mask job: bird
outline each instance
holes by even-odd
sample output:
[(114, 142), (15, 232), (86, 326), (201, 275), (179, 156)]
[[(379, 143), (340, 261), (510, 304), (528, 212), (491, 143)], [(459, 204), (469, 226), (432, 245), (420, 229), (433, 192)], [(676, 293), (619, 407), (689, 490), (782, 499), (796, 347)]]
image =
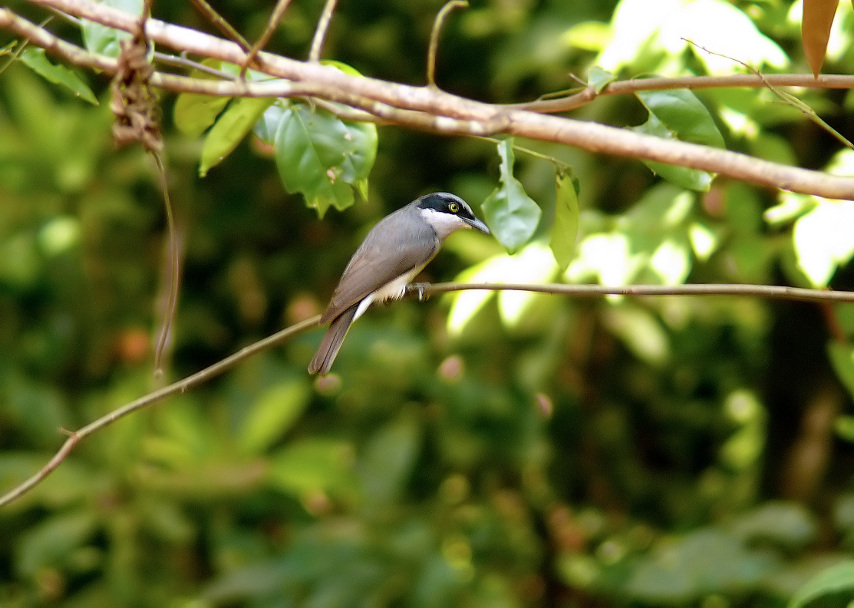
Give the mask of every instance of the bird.
[(309, 374), (328, 374), (344, 339), (352, 323), (363, 314), (372, 303), (402, 298), (410, 281), (432, 260), (447, 237), (459, 229), (473, 228), (490, 235), (488, 226), (475, 216), (469, 204), (456, 195), (444, 192), (436, 192), (422, 196), (380, 220), (369, 232), (348, 263), (328, 305), (320, 320), (320, 325), (331, 323), (308, 367)]

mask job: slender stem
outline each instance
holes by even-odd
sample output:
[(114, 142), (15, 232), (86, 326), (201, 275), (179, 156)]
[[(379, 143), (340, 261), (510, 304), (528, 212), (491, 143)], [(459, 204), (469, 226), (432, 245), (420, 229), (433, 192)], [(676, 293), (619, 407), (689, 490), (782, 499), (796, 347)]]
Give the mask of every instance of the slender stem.
[(289, 5), (292, 0), (278, 0), (270, 19), (264, 31), (261, 36), (251, 48), (241, 68), (240, 77), (243, 78), (248, 67), (255, 62), (260, 51), (265, 47), (272, 35), (278, 27), (281, 20)]
[(164, 376), (163, 362), (176, 312), (180, 281), (181, 264), (177, 230), (171, 201), (168, 188), (168, 183), (163, 160), (159, 154), (152, 153), (159, 173), (160, 183), (164, 198), (164, 204), (167, 222), (169, 271), (168, 278), (168, 300), (154, 354), (155, 377), (159, 380)]
[(156, 51), (152, 54), (157, 62), (196, 71), (210, 75), (220, 79), (232, 81), (237, 79), (232, 75), (224, 72), (198, 62), (182, 57)]
[(467, 0), (449, 0), (440, 10), (435, 17), (431, 33), (427, 58), (427, 72), (426, 74), (428, 86), (432, 87), (436, 87), (435, 78), (436, 58), (438, 50), (438, 45), (441, 29), (446, 19), (450, 12), (458, 8), (468, 8), (469, 5)]
[(319, 62), (323, 46), (333, 13), (337, 4), (337, 0), (326, 0), (325, 4), (318, 23), (312, 42), (308, 58), (309, 62)]
[(600, 297), (606, 295), (621, 295), (635, 297), (660, 296), (731, 296), (823, 303), (854, 303), (854, 292), (825, 290), (754, 284), (688, 284), (668, 286), (658, 285), (637, 285), (615, 286), (593, 285), (544, 284), (537, 285), (510, 283), (443, 283), (437, 284), (415, 283), (407, 286), (407, 295), (431, 295), (468, 290), (521, 291), (588, 298)]
[(193, 3), (202, 14), (229, 39), (237, 43), (244, 51), (248, 51), (250, 46), (247, 40), (205, 0), (192, 0)]

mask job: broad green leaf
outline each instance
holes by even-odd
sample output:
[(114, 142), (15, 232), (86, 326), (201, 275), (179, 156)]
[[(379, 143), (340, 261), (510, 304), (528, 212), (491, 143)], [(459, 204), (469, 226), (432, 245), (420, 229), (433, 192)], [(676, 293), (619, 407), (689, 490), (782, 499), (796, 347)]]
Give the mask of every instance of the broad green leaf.
[[(173, 117), (175, 124), (179, 131), (192, 138), (200, 137), (214, 122), (231, 99), (229, 97), (185, 93), (178, 95), (173, 112)], [(216, 69), (222, 69), (223, 61), (212, 59), (205, 59), (202, 63), (207, 66)], [(203, 71), (194, 70), (189, 74), (193, 78), (213, 79), (213, 76)]]
[[(86, 48), (91, 52), (118, 58), (121, 52), (120, 43), (123, 40), (129, 40), (133, 37), (130, 33), (86, 20), (82, 20), (83, 37)], [(97, 0), (98, 4), (119, 10), (137, 18), (141, 15), (144, 5), (144, 0)]]
[(592, 86), (597, 93), (601, 93), (603, 89), (616, 80), (616, 75), (598, 66), (592, 66), (588, 72), (588, 82), (589, 86)]
[(205, 176), (210, 168), (222, 161), (252, 129), (255, 124), (262, 116), (265, 111), (275, 100), (271, 98), (242, 98), (234, 101), (216, 122), (206, 137), (203, 146), (199, 171), (201, 177)]
[(854, 231), (839, 228), (854, 225), (854, 201), (835, 201), (819, 199), (819, 204), (795, 222), (793, 234), (793, 242), (798, 266), (804, 273), (814, 287), (826, 287), (833, 275), (839, 267), (847, 263), (854, 255)]
[(309, 401), (310, 391), (306, 381), (292, 377), (264, 391), (253, 405), (239, 433), (238, 442), (246, 454), (253, 454), (261, 453), (289, 430), (302, 414)]
[[(361, 194), (366, 191), (366, 182), (375, 159), (377, 147), (377, 133), (375, 125), (368, 123), (356, 123), (344, 121), (325, 111), (300, 103), (290, 103), (281, 111), (273, 111), (266, 117), (262, 128), (267, 134), (275, 132), (274, 142), (276, 163), (284, 187), (290, 192), (299, 192), (303, 194), (309, 207), (317, 209), (321, 218), (330, 206), (342, 210), (353, 204), (355, 190)], [(270, 122), (277, 120), (274, 132)]]
[[(708, 191), (714, 176), (710, 173), (705, 171), (643, 159), (641, 160), (655, 174), (680, 187), (697, 191)], [(666, 139), (676, 139), (657, 117), (651, 114), (646, 122), (631, 129), (637, 132)]]
[[(724, 140), (705, 106), (689, 90), (679, 89), (678, 90), (641, 92), (636, 94), (650, 113), (647, 122), (633, 129), (638, 132), (667, 139), (673, 139), (717, 147), (724, 147)], [(704, 171), (645, 160), (644, 163), (655, 173), (675, 184), (692, 190), (705, 191), (709, 190), (713, 175)]]
[(309, 438), (294, 442), (273, 456), (269, 473), (269, 484), (285, 492), (301, 496), (307, 493), (321, 491), (325, 492), (348, 489), (356, 481), (352, 471), (353, 457), (352, 447), (347, 443), (334, 440), (318, 438)]
[(527, 195), (522, 185), (513, 175), (514, 155), (512, 148), (513, 142), (512, 137), (499, 142), (497, 149), (501, 159), (500, 174), (502, 185), (493, 192), (482, 205), (485, 220), (498, 240), (511, 253), (515, 252), (531, 238), (538, 225), (541, 213), (539, 206)]
[(46, 568), (55, 568), (73, 552), (88, 540), (97, 528), (99, 521), (98, 513), (92, 511), (82, 510), (66, 514), (59, 513), (45, 519), (41, 523), (29, 527), (21, 537), (16, 547), (16, 565), (19, 572), (28, 577), (33, 577)]
[(673, 135), (677, 139), (684, 141), (721, 148), (725, 147), (725, 142), (712, 117), (705, 105), (688, 89), (675, 89), (662, 91), (642, 91), (637, 93), (638, 97), (651, 114), (657, 117)]
[(30, 47), (21, 52), (20, 61), (51, 83), (58, 84), (68, 89), (78, 97), (94, 105), (98, 105), (98, 101), (92, 91), (74, 71), (62, 65), (53, 65), (46, 57), (45, 50), (41, 48)]
[(358, 469), (364, 495), (370, 497), (370, 503), (373, 508), (383, 508), (394, 502), (401, 494), (405, 487), (420, 449), (422, 437), (422, 428), (416, 415), (410, 411), (404, 411), (401, 415), (377, 431), (368, 442), (360, 459)]
[(562, 273), (569, 264), (574, 254), (578, 234), (579, 216), (579, 209), (576, 188), (570, 175), (559, 171), (556, 175), (556, 189), (555, 218), (550, 241), (550, 247)]
[(843, 608), (850, 606), (851, 599), (854, 595), (854, 560), (841, 562), (821, 572), (805, 584), (789, 601), (787, 608), (809, 608), (813, 606), (820, 606), (824, 608), (838, 607)]

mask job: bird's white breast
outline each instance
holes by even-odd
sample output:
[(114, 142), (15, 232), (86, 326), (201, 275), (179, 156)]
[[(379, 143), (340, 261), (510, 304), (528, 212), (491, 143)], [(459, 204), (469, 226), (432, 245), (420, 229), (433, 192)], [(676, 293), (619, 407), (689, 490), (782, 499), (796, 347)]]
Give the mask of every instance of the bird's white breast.
[(421, 271), (422, 267), (417, 267), (393, 280), (366, 297), (360, 302), (355, 315), (354, 320), (361, 316), (373, 302), (383, 302), (389, 300), (394, 300), (402, 298), (406, 291), (406, 287), (417, 274)]

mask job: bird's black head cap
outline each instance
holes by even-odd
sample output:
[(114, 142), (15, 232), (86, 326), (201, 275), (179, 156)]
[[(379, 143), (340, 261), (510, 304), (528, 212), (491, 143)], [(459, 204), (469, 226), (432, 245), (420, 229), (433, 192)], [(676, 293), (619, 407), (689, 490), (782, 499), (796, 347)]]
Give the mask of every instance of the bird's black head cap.
[(430, 209), (438, 212), (445, 213), (456, 216), (465, 221), (474, 221), (476, 218), (470, 206), (461, 198), (453, 194), (440, 192), (424, 195), (417, 200), (417, 207), (421, 209)]
[[(470, 206), (462, 198), (449, 193), (439, 192), (422, 196), (413, 203), (424, 214), (436, 213), (445, 215), (451, 223), (441, 222), (447, 229), (440, 230), (445, 233), (442, 237), (459, 228), (466, 227), (474, 228), (488, 234), (489, 230), (487, 226), (475, 216)], [(438, 227), (434, 225), (434, 230)]]

